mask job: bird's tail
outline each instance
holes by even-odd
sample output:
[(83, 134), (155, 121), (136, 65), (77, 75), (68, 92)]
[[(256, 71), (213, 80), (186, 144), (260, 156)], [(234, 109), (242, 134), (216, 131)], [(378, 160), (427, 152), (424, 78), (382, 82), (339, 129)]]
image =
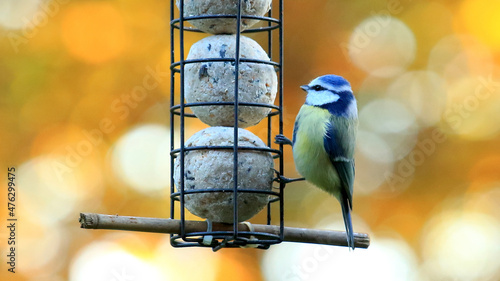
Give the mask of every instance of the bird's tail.
[(355, 249), (354, 242), (354, 235), (351, 218), (351, 206), (347, 196), (341, 196), (341, 205), (343, 216), (346, 231), (347, 235), (347, 243), (349, 248)]

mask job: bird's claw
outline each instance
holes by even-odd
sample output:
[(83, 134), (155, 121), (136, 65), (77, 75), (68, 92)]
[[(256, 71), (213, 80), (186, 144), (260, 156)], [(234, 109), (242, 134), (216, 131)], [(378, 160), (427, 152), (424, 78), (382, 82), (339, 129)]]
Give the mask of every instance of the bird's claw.
[(288, 138), (281, 134), (279, 134), (275, 136), (275, 142), (276, 144), (287, 145), (292, 145), (292, 141)]
[(305, 178), (289, 178), (285, 177), (279, 173), (275, 168), (274, 170), (276, 174), (276, 178), (273, 179), (273, 181), (275, 181), (279, 183), (287, 184), (292, 182), (305, 180)]

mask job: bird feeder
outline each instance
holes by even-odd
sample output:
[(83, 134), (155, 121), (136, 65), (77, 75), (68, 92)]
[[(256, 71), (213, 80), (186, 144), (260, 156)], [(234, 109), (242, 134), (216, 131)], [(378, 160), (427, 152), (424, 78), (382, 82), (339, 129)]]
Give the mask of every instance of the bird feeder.
[[(171, 0), (171, 104), (170, 123), (172, 144), (171, 151), (171, 219), (180, 219), (180, 233), (170, 235), (173, 247), (202, 246), (215, 248), (249, 246), (263, 248), (283, 241), (283, 183), (273, 183), (275, 172), (283, 174), (283, 147), (271, 149), (273, 125), (282, 133), (283, 93), (282, 87), (283, 29), (283, 1), (279, 0), (277, 18), (273, 17), (270, 0), (263, 0), (250, 2), (237, 0), (209, 1), (178, 0), (175, 6)], [(194, 214), (214, 222), (227, 224), (226, 230), (207, 229), (200, 232), (186, 232), (186, 209)], [(250, 225), (249, 229), (241, 230), (239, 223), (252, 217), (263, 208), (267, 210), (267, 225), (279, 224), (279, 231), (275, 233), (258, 232)], [(185, 118), (198, 118), (211, 127), (198, 133), (185, 142)], [(185, 35), (190, 32), (202, 32), (202, 30), (216, 34), (205, 38), (194, 44), (186, 57)], [(267, 144), (244, 128), (267, 121)], [(261, 32), (267, 35), (267, 51), (244, 34)], [(279, 57), (273, 58), (273, 45), (277, 36)], [(272, 213), (279, 213), (279, 217), (272, 219)], [(261, 21), (260, 28), (251, 26)], [(175, 85), (177, 75), (181, 83)], [(277, 208), (279, 212), (271, 212), (271, 208)], [(185, 26), (187, 21), (195, 27)], [(276, 97), (279, 105), (273, 105)], [(174, 143), (180, 143), (179, 147), (174, 147)], [(185, 112), (187, 108), (194, 113)], [(177, 52), (180, 60), (176, 61)]]

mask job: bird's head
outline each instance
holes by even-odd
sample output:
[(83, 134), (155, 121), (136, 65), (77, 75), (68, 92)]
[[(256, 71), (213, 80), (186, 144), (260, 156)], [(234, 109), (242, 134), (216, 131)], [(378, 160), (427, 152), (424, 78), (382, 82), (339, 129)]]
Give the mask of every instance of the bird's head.
[(307, 85), (300, 86), (302, 89), (307, 92), (306, 105), (321, 107), (321, 108), (328, 109), (331, 114), (348, 117), (357, 117), (357, 105), (349, 82), (341, 76), (333, 75), (324, 75), (313, 80)]

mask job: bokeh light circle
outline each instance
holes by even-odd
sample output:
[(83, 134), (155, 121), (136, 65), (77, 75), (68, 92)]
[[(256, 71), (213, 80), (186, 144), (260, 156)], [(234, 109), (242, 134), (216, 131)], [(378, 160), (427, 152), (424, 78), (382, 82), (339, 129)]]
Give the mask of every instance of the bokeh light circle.
[(94, 242), (83, 249), (72, 262), (69, 272), (69, 281), (85, 281), (89, 280), (89, 275), (91, 280), (99, 281), (122, 280), (141, 280), (156, 281), (173, 280), (163, 275), (157, 267), (127, 251), (118, 244), (110, 242)]
[(498, 78), (491, 77), (468, 77), (450, 84), (447, 89), (448, 93), (448, 99), (445, 111), (443, 117), (443, 124), (446, 129), (466, 139), (475, 140), (485, 140), (490, 139), (498, 135), (500, 131), (500, 122), (493, 116), (497, 116), (500, 111), (500, 90)]
[(499, 220), (485, 214), (471, 212), (453, 211), (449, 211), (438, 215), (428, 222), (423, 231), (422, 246), (422, 255), (425, 261), (424, 265), (424, 269), (433, 280), (489, 280), (495, 274), (499, 274), (500, 264), (500, 224)]
[(118, 140), (111, 153), (111, 162), (113, 170), (120, 179), (136, 190), (150, 196), (155, 196), (161, 191), (170, 185), (170, 133), (168, 128), (164, 126), (153, 124), (147, 124), (132, 129)]
[(390, 146), (380, 137), (376, 134), (366, 131), (359, 130), (357, 134), (357, 146), (359, 149), (359, 151), (375, 162), (390, 163), (394, 161), (395, 159), (393, 152)]
[(416, 50), (416, 41), (413, 33), (405, 23), (393, 17), (380, 15), (371, 17), (365, 20), (356, 27), (350, 38), (348, 48), (349, 55), (355, 65), (374, 76), (385, 77), (391, 77), (403, 72), (414, 59)]
[(367, 134), (366, 138), (362, 136), (358, 137), (358, 146), (360, 151), (377, 162), (392, 162), (402, 159), (410, 152), (417, 142), (418, 126), (416, 122), (415, 114), (404, 104), (393, 99), (381, 98), (372, 101), (365, 105), (361, 110), (359, 114), (359, 130), (361, 134)]
[(62, 225), (53, 223), (46, 223), (36, 220), (36, 216), (29, 216), (22, 210), (18, 210), (18, 214), (21, 219), (17, 229), (18, 237), (16, 241), (18, 251), (17, 255), (22, 258), (18, 258), (18, 267), (27, 273), (35, 275), (48, 274), (52, 274), (58, 271), (64, 263), (68, 253), (67, 249), (70, 242), (70, 237), (67, 231)]
[[(384, 162), (376, 161), (362, 153), (357, 152), (355, 156), (356, 170), (356, 176), (354, 184), (354, 189), (356, 194), (362, 194), (367, 195), (379, 190), (387, 180), (389, 178), (395, 174), (394, 166), (394, 162)], [(394, 192), (396, 190), (390, 190), (390, 192)]]
[(412, 110), (421, 126), (431, 126), (440, 121), (446, 104), (446, 93), (445, 82), (440, 76), (433, 72), (429, 71), (415, 71), (411, 72), (408, 72), (398, 77), (389, 87), (387, 92), (387, 96), (404, 104), (410, 109)]
[(386, 281), (419, 280), (419, 276), (416, 257), (409, 245), (398, 239), (372, 237), (372, 243), (368, 250), (358, 249), (350, 253), (346, 248), (340, 248), (323, 245), (289, 244), (281, 244), (273, 247), (265, 252), (261, 264), (265, 280), (281, 281), (312, 280), (316, 281), (323, 280), (382, 280)]
[(428, 70), (435, 72), (445, 79), (446, 83), (452, 83), (465, 78), (480, 76), (486, 77), (492, 73), (494, 66), (493, 57), (489, 48), (470, 35), (463, 34), (461, 35), (452, 35), (442, 38), (432, 49), (429, 55), (428, 62)]
[[(18, 173), (24, 176), (18, 178), (18, 183), (23, 192), (23, 199), (24, 203), (19, 207), (28, 214), (36, 217), (41, 221), (49, 223), (54, 223), (62, 220), (69, 216), (74, 214), (76, 208), (80, 207), (91, 195), (93, 200), (100, 200), (102, 193), (98, 186), (91, 185), (91, 181), (85, 180), (89, 175), (81, 172), (81, 167), (78, 166), (74, 167), (68, 166), (65, 158), (43, 155), (32, 159), (19, 166)], [(64, 204), (47, 204), (47, 202), (64, 202)]]
[(32, 34), (34, 27), (35, 29), (38, 22), (34, 20), (38, 19), (46, 21), (49, 16), (46, 12), (40, 9), (41, 0), (25, 0), (21, 1), (0, 1), (0, 26), (10, 29), (21, 29), (23, 28), (30, 29), (29, 33), (27, 32), (25, 34)]
[(78, 2), (65, 9), (61, 24), (61, 33), (62, 41), (71, 55), (85, 62), (95, 64), (105, 62), (117, 57), (123, 52), (127, 44), (128, 39), (123, 18), (114, 6), (108, 2), (103, 2), (88, 1), (84, 2)]
[(371, 129), (372, 131), (380, 133), (397, 133), (408, 130), (411, 126), (415, 124), (415, 115), (407, 109), (405, 105), (397, 101), (389, 99), (378, 99), (364, 106), (359, 114), (360, 126), (365, 126)]

